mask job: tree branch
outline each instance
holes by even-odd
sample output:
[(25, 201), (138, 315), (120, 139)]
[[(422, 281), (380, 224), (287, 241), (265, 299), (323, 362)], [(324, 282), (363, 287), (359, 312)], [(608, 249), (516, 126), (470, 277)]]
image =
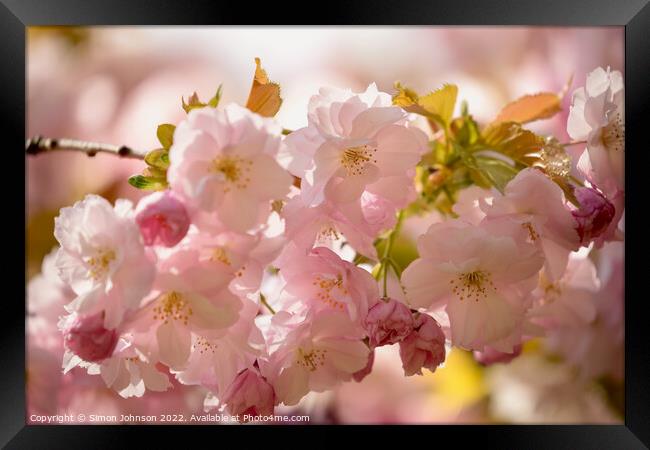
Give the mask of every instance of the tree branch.
[(94, 157), (98, 152), (107, 153), (119, 156), (125, 158), (140, 159), (144, 159), (144, 154), (126, 146), (119, 146), (64, 138), (60, 139), (45, 138), (40, 136), (36, 136), (26, 140), (26, 154), (35, 155), (48, 152), (61, 150), (68, 151), (75, 151), (85, 153), (90, 157)]

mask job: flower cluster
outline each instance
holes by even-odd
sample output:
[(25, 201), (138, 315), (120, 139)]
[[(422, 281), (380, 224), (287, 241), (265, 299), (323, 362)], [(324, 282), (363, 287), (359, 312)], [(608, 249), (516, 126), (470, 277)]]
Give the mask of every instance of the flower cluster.
[[(444, 363), (448, 345), (471, 351), (482, 364), (504, 363), (518, 357), (526, 340), (544, 335), (556, 351), (577, 362), (592, 349), (609, 350), (600, 340), (621, 319), (599, 284), (620, 288), (615, 273), (597, 279), (589, 251), (606, 251), (622, 237), (624, 123), (621, 73), (596, 69), (573, 97), (568, 123), (569, 135), (586, 146), (573, 175), (555, 169), (569, 158), (562, 146), (522, 128), (524, 122), (546, 117), (524, 98), (516, 110), (527, 110), (526, 118), (509, 116), (507, 106), (496, 121), (481, 130), (464, 108), (461, 117), (452, 118), (456, 89), (448, 86), (423, 98), (401, 86), (393, 97), (371, 84), (364, 93), (324, 87), (308, 101), (308, 126), (294, 131), (284, 130), (274, 119), (267, 100), (250, 101), (248, 107), (200, 103), (196, 97), (186, 106), (187, 117), (160, 140), (163, 147), (144, 158), (163, 186), (134, 205), (124, 199), (112, 204), (93, 194), (59, 212), (54, 229), (59, 245), (54, 261), (66, 314), (58, 319), (65, 349), (63, 371), (80, 366), (126, 398), (175, 388), (178, 384), (201, 386), (208, 392), (204, 406), (242, 415), (271, 414), (277, 405), (297, 405), (308, 392), (323, 392), (351, 379), (360, 382), (371, 373), (376, 348), (397, 343), (405, 377), (432, 371)], [(417, 258), (404, 262), (393, 254), (402, 224), (414, 215), (432, 215), (433, 208), (442, 213), (417, 240)], [(593, 338), (576, 351), (565, 338), (589, 329)], [(252, 91), (274, 85), (257, 73)], [(429, 120), (432, 138), (415, 122), (418, 114)], [(602, 371), (595, 363), (589, 373)]]

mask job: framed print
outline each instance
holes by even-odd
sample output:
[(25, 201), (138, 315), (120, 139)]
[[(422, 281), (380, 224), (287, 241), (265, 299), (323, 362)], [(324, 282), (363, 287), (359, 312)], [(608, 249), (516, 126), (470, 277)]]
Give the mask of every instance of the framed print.
[[(408, 3), (366, 2), (318, 5), (319, 14), (288, 25), (278, 6), (263, 8), (206, 2), (4, 1), (2, 9), (5, 150), (6, 254), (7, 283), (19, 292), (7, 297), (2, 347), (5, 356), (1, 442), (9, 448), (115, 448), (144, 435), (169, 445), (173, 437), (211, 440), (220, 433), (274, 435), (281, 431), (309, 441), (316, 430), (345, 430), (486, 442), (498, 448), (647, 448), (650, 397), (644, 279), (645, 256), (643, 185), (647, 154), (642, 136), (647, 118), (650, 8), (645, 0), (539, 3), (523, 1)], [(24, 228), (10, 214), (24, 207)], [(24, 267), (14, 264), (15, 254), (24, 256)]]

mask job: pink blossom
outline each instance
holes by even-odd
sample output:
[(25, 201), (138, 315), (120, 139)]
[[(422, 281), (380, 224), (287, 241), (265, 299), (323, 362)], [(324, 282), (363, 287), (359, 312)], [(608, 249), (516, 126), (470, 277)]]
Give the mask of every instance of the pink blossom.
[(192, 208), (216, 214), (220, 222), (233, 231), (245, 232), (264, 222), (271, 211), (271, 201), (284, 198), (289, 191), (292, 183), (292, 177), (279, 166), (275, 159), (281, 144), (280, 134), (281, 128), (270, 119), (266, 119), (238, 105), (231, 104), (222, 109), (206, 108), (192, 110), (184, 121), (178, 125), (174, 134), (174, 142), (169, 152), (170, 165), (168, 172), (168, 179), (173, 190), (185, 197)]
[(167, 247), (172, 247), (181, 241), (186, 234), (190, 224), (190, 219), (183, 203), (172, 191), (167, 190), (162, 192), (156, 192), (147, 196), (140, 200), (136, 209), (135, 220), (139, 227), (143, 237), (145, 245), (161, 245)]
[(288, 240), (299, 249), (306, 253), (310, 251), (314, 245), (332, 248), (337, 243), (343, 239), (359, 253), (376, 260), (377, 255), (373, 242), (380, 231), (365, 219), (360, 202), (352, 202), (342, 205), (336, 205), (331, 202), (326, 201), (315, 207), (307, 207), (302, 196), (295, 196), (282, 208), (282, 215), (285, 219), (285, 234)]
[(369, 354), (366, 366), (362, 369), (354, 373), (353, 376), (354, 381), (359, 382), (363, 381), (363, 379), (371, 373), (374, 364), (375, 356), (375, 351), (376, 350), (372, 349)]
[(311, 391), (321, 392), (333, 388), (341, 382), (352, 380), (352, 375), (366, 367), (370, 350), (362, 341), (364, 334), (363, 329), (351, 321), (347, 315), (337, 311), (325, 310), (304, 318), (281, 311), (274, 315), (272, 320), (273, 338), (269, 343), (271, 353), (268, 361), (261, 361), (260, 366), (262, 373), (273, 386), (277, 396), (277, 401), (289, 406), (297, 404), (304, 395)]
[(481, 350), (486, 344), (507, 352), (520, 341), (525, 312), (528, 307), (527, 295), (533, 288), (543, 260), (534, 246), (521, 240), (515, 233), (519, 233), (522, 228), (509, 221), (495, 221), (488, 225), (475, 226), (458, 220), (450, 220), (430, 226), (427, 232), (418, 239), (419, 257), (402, 272), (402, 283), (405, 289), (407, 303), (414, 308), (437, 308), (445, 305), (450, 323), (452, 344), (467, 349)]
[(159, 273), (154, 286), (154, 291), (148, 303), (135, 314), (124, 326), (125, 331), (133, 335), (135, 343), (145, 348), (147, 352), (157, 355), (156, 359), (176, 371), (182, 370), (187, 366), (192, 350), (192, 343), (199, 337), (209, 340), (223, 336), (228, 328), (237, 322), (243, 302), (229, 290), (230, 275), (224, 271), (220, 271), (207, 261), (199, 261), (195, 252), (180, 252), (175, 265), (167, 266), (168, 271)]
[(587, 141), (587, 148), (590, 170), (585, 173), (589, 181), (599, 187), (608, 197), (613, 195), (617, 190), (624, 190), (624, 167), (625, 133), (624, 90), (622, 74), (618, 71), (605, 70), (599, 67), (587, 75), (585, 86), (574, 91), (567, 126), (567, 131), (571, 138), (578, 141)]
[(221, 401), (225, 406), (226, 411), (232, 415), (272, 415), (274, 410), (275, 400), (275, 394), (273, 388), (261, 375), (257, 369), (253, 368), (248, 368), (238, 374), (236, 378), (223, 395)]
[(393, 299), (389, 298), (378, 302), (369, 310), (367, 315), (363, 322), (364, 327), (367, 331), (371, 348), (398, 343), (412, 332), (414, 324), (413, 316), (409, 308), (402, 303)]
[(236, 323), (229, 327), (227, 332), (216, 337), (206, 336), (196, 333), (192, 334), (192, 346), (189, 358), (181, 370), (172, 370), (178, 380), (185, 385), (199, 385), (207, 389), (219, 399), (233, 382), (239, 373), (253, 365), (258, 357), (266, 356), (266, 348), (264, 339), (255, 321), (259, 308), (258, 304), (246, 298), (241, 298), (243, 305)]
[(88, 315), (104, 312), (104, 323), (107, 328), (112, 329), (119, 325), (125, 312), (137, 308), (145, 295), (149, 292), (155, 273), (155, 267), (145, 253), (138, 227), (133, 220), (133, 214), (130, 201), (118, 200), (113, 208), (107, 200), (95, 195), (87, 195), (85, 199), (76, 203), (71, 207), (62, 208), (59, 215), (55, 220), (55, 235), (61, 246), (57, 255), (56, 265), (62, 278), (78, 296), (65, 307), (68, 311)]
[(535, 303), (529, 314), (533, 321), (547, 329), (591, 323), (596, 317), (597, 311), (593, 296), (600, 289), (600, 282), (597, 275), (596, 267), (588, 256), (572, 253), (566, 271), (559, 280), (551, 281), (543, 271), (540, 275), (538, 286), (533, 293)]
[(118, 334), (114, 329), (109, 330), (104, 327), (104, 322), (101, 312), (90, 316), (75, 315), (70, 320), (64, 331), (64, 343), (67, 349), (71, 351), (85, 361), (94, 362), (103, 360), (110, 356), (115, 348), (118, 338)]
[(321, 88), (318, 94), (310, 99), (308, 110), (309, 126), (292, 132), (285, 140), (287, 149), (285, 160), (289, 171), (302, 179), (301, 187), (307, 205), (316, 206), (323, 202), (326, 198), (337, 203), (342, 203), (358, 200), (365, 190), (404, 204), (408, 190), (412, 184), (413, 171), (422, 154), (427, 151), (427, 139), (425, 134), (417, 128), (408, 126), (406, 113), (400, 108), (393, 106), (389, 94), (378, 91), (375, 85), (371, 84), (364, 93), (356, 94), (350, 91), (331, 88)]
[(484, 221), (496, 219), (506, 219), (515, 223), (526, 232), (528, 241), (533, 243), (544, 253), (547, 275), (553, 279), (558, 279), (562, 274), (567, 264), (569, 252), (579, 249), (580, 238), (575, 228), (575, 222), (565, 202), (563, 193), (560, 187), (543, 174), (540, 170), (531, 168), (523, 170), (512, 180), (507, 184), (504, 196), (494, 196), (492, 205), (482, 204), (486, 217)]
[(323, 247), (316, 247), (307, 256), (298, 253), (291, 257), (287, 257), (284, 264), (280, 266), (280, 273), (285, 282), (285, 303), (289, 308), (293, 307), (296, 312), (331, 310), (345, 312), (355, 323), (361, 323), (368, 313), (368, 309), (376, 303), (379, 297), (377, 284), (370, 273), (342, 259), (332, 251)]
[(521, 344), (514, 347), (512, 352), (501, 352), (490, 347), (485, 347), (483, 351), (474, 351), (474, 358), (481, 364), (486, 366), (491, 365), (497, 363), (508, 363), (521, 354), (522, 348)]
[(600, 236), (607, 230), (615, 215), (615, 207), (607, 198), (595, 189), (579, 187), (574, 190), (581, 207), (571, 212), (576, 222), (576, 228), (583, 245), (587, 245), (592, 240)]
[(425, 368), (433, 372), (445, 359), (445, 336), (439, 324), (430, 316), (422, 313), (421, 313), (416, 317), (413, 331), (404, 339), (400, 343), (400, 355), (402, 362), (405, 375), (410, 376), (417, 374), (422, 375), (421, 369)]

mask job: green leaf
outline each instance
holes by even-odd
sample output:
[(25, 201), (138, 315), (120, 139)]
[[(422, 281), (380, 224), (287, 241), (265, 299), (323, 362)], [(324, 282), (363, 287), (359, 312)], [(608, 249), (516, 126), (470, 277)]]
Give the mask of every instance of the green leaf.
[(471, 115), (466, 115), (468, 116), (458, 118), (451, 122), (450, 127), (451, 131), (455, 136), (457, 143), (464, 148), (468, 148), (474, 145), (479, 140), (480, 134), (478, 125), (474, 120)]
[(169, 149), (173, 143), (173, 135), (176, 127), (171, 124), (160, 124), (157, 129), (157, 137), (159, 141), (165, 150), (169, 150)]
[(509, 181), (517, 175), (518, 171), (516, 168), (504, 161), (499, 159), (485, 156), (475, 156), (474, 161), (477, 170), (496, 188), (503, 194), (505, 188)]
[(165, 172), (169, 165), (168, 150), (164, 149), (156, 149), (149, 152), (145, 155), (144, 160), (146, 164), (153, 168), (159, 169)]
[(129, 184), (139, 189), (146, 190), (163, 190), (167, 187), (167, 183), (164, 178), (152, 177), (141, 175), (134, 175), (128, 179)]
[(220, 84), (216, 93), (213, 97), (209, 100), (207, 105), (213, 108), (217, 107), (220, 101), (222, 93), (222, 85)]

